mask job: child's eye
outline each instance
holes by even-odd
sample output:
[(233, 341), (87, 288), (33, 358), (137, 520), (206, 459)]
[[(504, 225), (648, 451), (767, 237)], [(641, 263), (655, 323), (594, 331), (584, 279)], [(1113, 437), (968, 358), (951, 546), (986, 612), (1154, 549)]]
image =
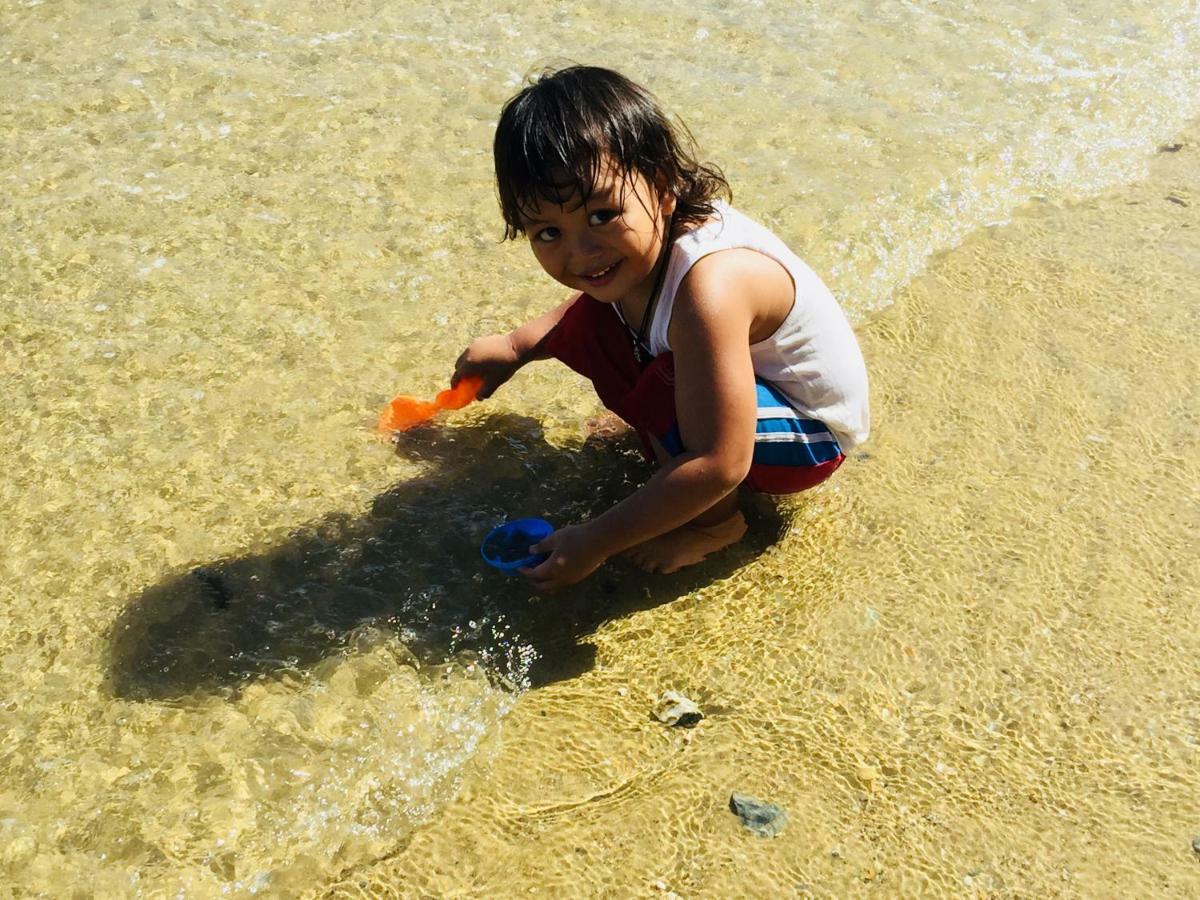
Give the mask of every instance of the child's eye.
[(541, 242), (548, 242), (558, 237), (558, 228), (548, 227), (542, 229), (535, 234), (535, 240)]
[(593, 211), (589, 215), (589, 224), (594, 225), (601, 225), (613, 220), (618, 214), (617, 210), (605, 209)]

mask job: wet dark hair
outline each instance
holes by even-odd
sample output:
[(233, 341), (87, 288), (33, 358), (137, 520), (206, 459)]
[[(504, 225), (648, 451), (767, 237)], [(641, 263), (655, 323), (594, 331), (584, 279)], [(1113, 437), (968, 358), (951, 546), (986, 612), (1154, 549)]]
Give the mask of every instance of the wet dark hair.
[(586, 201), (594, 191), (606, 154), (626, 176), (636, 171), (655, 187), (661, 186), (676, 197), (673, 230), (700, 223), (714, 213), (713, 200), (723, 195), (731, 199), (731, 189), (719, 168), (696, 162), (693, 137), (682, 122), (672, 125), (649, 92), (615, 71), (591, 66), (574, 66), (558, 70), (546, 69), (504, 105), (496, 131), (493, 150), (499, 197), (506, 226), (504, 239), (513, 239), (524, 233), (520, 214), (540, 206), (543, 199), (560, 206), (575, 194)]

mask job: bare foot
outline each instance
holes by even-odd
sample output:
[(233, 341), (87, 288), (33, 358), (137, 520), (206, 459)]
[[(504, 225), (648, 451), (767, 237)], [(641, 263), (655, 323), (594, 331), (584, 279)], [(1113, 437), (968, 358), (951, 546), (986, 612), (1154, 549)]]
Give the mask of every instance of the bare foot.
[(645, 571), (669, 574), (701, 561), (709, 554), (739, 541), (748, 529), (745, 518), (738, 509), (730, 517), (715, 524), (703, 525), (688, 523), (672, 531), (646, 541), (627, 550), (624, 554), (639, 568)]

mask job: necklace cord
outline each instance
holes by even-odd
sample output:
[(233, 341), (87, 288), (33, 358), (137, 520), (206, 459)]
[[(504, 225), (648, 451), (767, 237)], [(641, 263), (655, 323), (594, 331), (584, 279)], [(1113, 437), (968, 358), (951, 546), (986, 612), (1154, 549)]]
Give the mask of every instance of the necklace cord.
[(640, 363), (646, 362), (650, 359), (649, 347), (646, 341), (647, 331), (651, 318), (662, 288), (670, 261), (670, 252), (673, 246), (674, 237), (671, 233), (671, 217), (666, 219), (666, 232), (667, 236), (660, 256), (660, 269), (653, 289), (643, 314), (642, 320), (637, 332), (634, 336), (634, 357)]

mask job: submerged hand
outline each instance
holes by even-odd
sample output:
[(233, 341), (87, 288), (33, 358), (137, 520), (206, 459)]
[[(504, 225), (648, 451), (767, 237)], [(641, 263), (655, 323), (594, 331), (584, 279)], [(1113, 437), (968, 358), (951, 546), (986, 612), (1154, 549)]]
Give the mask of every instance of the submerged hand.
[(598, 548), (586, 525), (566, 526), (556, 531), (531, 548), (534, 553), (550, 553), (549, 558), (537, 566), (519, 569), (520, 573), (526, 576), (538, 592), (545, 593), (576, 583), (587, 577), (605, 561), (606, 557)]
[(451, 381), (453, 387), (466, 376), (476, 376), (483, 379), (483, 384), (477, 395), (478, 399), (486, 399), (515, 373), (523, 364), (509, 334), (498, 334), (477, 338), (457, 358)]

